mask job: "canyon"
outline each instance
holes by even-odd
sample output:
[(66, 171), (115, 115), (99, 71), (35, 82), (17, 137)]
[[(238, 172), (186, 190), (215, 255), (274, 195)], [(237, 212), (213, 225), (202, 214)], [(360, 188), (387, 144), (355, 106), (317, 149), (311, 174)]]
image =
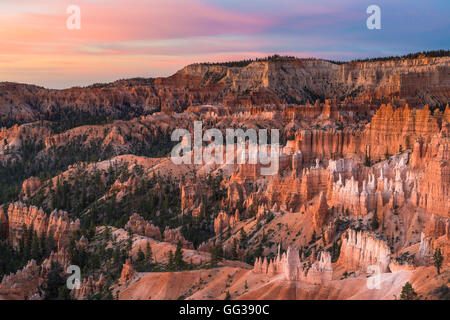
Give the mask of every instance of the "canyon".
[[(0, 83), (0, 162), (3, 202), (0, 206), (0, 244), (15, 265), (1, 270), (0, 299), (42, 299), (50, 297), (48, 275), (57, 273), (64, 279), (69, 265), (80, 265), (82, 272), (79, 289), (61, 293), (72, 299), (376, 299), (398, 299), (404, 285), (409, 281), (421, 299), (442, 299), (436, 292), (448, 286), (450, 271), (450, 57), (425, 57), (340, 63), (316, 59), (272, 58), (240, 64), (196, 64), (188, 66), (167, 78), (123, 80), (81, 88), (53, 90), (22, 84)], [(175, 164), (170, 159), (170, 150), (177, 142), (169, 140), (174, 129), (184, 128), (192, 134), (195, 120), (203, 122), (203, 129), (278, 129), (280, 133), (279, 170), (273, 175), (261, 175), (262, 164), (213, 163)], [(438, 253), (442, 257), (439, 269), (435, 267)], [(55, 243), (49, 251), (46, 242)]]

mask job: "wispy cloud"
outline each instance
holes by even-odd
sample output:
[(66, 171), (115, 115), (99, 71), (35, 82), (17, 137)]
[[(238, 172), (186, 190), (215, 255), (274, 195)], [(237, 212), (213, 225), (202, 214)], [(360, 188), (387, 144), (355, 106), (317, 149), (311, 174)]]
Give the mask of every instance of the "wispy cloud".
[[(449, 0), (430, 0), (425, 3), (417, 0), (377, 1), (382, 9), (382, 30), (370, 31), (365, 28), (366, 9), (370, 1), (345, 0), (338, 1), (318, 0), (313, 2), (301, 0), (67, 0), (1, 0), (0, 8), (0, 80), (31, 82), (51, 87), (63, 87), (132, 76), (147, 76), (168, 75), (190, 62), (206, 61), (220, 61), (261, 56), (273, 53), (288, 53), (300, 56), (315, 56), (333, 59), (343, 59), (388, 54), (401, 54), (406, 52), (450, 47), (448, 36), (450, 24), (446, 14), (450, 8)], [(66, 9), (69, 4), (75, 4), (81, 7), (81, 30), (67, 30), (66, 25)]]

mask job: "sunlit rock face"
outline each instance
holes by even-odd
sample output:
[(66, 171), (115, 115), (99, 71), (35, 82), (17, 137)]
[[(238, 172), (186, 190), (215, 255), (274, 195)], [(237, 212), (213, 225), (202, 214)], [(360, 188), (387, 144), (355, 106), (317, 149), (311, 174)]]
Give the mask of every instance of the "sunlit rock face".
[[(450, 138), (448, 121), (447, 124), (440, 133), (433, 136), (430, 142), (425, 143), (424, 139), (420, 139), (415, 143), (411, 159), (411, 167), (424, 170), (423, 178), (418, 181), (417, 191), (418, 195), (417, 201), (419, 206), (425, 209), (429, 212), (449, 218), (450, 216), (450, 184), (450, 152), (449, 148)], [(447, 105), (446, 113), (450, 112)]]
[(125, 264), (123, 266), (121, 274), (120, 280), (122, 283), (126, 283), (130, 281), (134, 276), (135, 275), (135, 271), (132, 265), (131, 260), (132, 259), (127, 259)]
[[(448, 96), (448, 71), (450, 63), (448, 57), (432, 58), (423, 58), (376, 62), (358, 62), (343, 64), (335, 64), (327, 61), (311, 59), (283, 59), (253, 62), (241, 67), (230, 67), (219, 65), (195, 64), (185, 67), (168, 78), (120, 80), (110, 84), (96, 85), (85, 88), (74, 88), (63, 90), (50, 90), (35, 86), (11, 83), (0, 83), (0, 89), (3, 93), (0, 99), (0, 121), (30, 122), (43, 118), (50, 120), (58, 116), (58, 112), (70, 110), (87, 112), (93, 116), (98, 114), (115, 118), (123, 116), (125, 107), (127, 116), (138, 116), (157, 110), (168, 112), (182, 111), (191, 106), (206, 104), (220, 104), (228, 106), (242, 106), (249, 107), (262, 105), (299, 104), (313, 103), (319, 97), (342, 99), (348, 104), (375, 103), (385, 100), (400, 103), (408, 103), (414, 107), (428, 103), (433, 105), (446, 103)], [(323, 113), (333, 115), (332, 108), (328, 106)]]
[(305, 262), (300, 260), (299, 251), (292, 247), (288, 247), (287, 251), (280, 256), (280, 252), (275, 259), (257, 259), (254, 264), (253, 272), (259, 274), (265, 274), (273, 277), (279, 274), (283, 274), (285, 279), (291, 281), (299, 281), (312, 284), (322, 284), (332, 280), (333, 270), (331, 262), (331, 255), (327, 252), (321, 252), (317, 260), (312, 265), (308, 266)]
[(354, 230), (348, 230), (342, 237), (342, 245), (338, 263), (350, 271), (361, 270), (367, 273), (367, 269), (371, 266), (375, 266), (379, 268), (380, 272), (387, 272), (389, 269), (389, 265), (391, 257), (390, 249), (384, 241), (377, 239), (371, 234), (366, 232), (358, 232)]

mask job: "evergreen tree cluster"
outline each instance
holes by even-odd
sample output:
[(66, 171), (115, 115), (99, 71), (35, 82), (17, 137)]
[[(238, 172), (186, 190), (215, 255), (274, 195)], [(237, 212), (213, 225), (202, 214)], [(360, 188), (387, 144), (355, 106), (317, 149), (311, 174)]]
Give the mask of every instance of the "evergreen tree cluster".
[(22, 268), (32, 259), (36, 260), (37, 264), (40, 264), (43, 260), (49, 256), (51, 252), (56, 250), (56, 243), (52, 234), (44, 235), (46, 234), (38, 235), (34, 230), (32, 225), (29, 229), (23, 224), (23, 235), (19, 242), (19, 246), (15, 249), (6, 241), (0, 241), (0, 279), (4, 275), (13, 272), (13, 273)]

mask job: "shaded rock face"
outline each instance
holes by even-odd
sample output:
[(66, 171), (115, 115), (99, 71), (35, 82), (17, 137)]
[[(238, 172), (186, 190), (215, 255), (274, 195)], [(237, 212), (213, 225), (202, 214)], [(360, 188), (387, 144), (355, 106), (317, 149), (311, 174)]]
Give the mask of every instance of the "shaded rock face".
[(51, 252), (49, 257), (44, 260), (41, 265), (38, 265), (34, 259), (29, 261), (25, 267), (13, 274), (7, 275), (4, 276), (0, 285), (0, 295), (6, 296), (9, 299), (34, 300), (39, 300), (43, 298), (42, 285), (46, 282), (53, 263), (59, 263), (63, 270), (65, 272), (70, 263), (70, 258), (68, 252), (65, 250), (61, 250), (56, 252)]
[(108, 84), (62, 90), (50, 90), (35, 86), (10, 83), (0, 83), (0, 123), (28, 122), (40, 119), (52, 120), (65, 111), (79, 112), (83, 111), (95, 116), (115, 118), (126, 116), (138, 116), (157, 110), (169, 112), (185, 110), (189, 106), (207, 104), (239, 105), (246, 106), (291, 103), (297, 104), (312, 103), (319, 97), (341, 99), (345, 101), (363, 102), (396, 100), (416, 106), (427, 103), (435, 105), (447, 102), (450, 60), (447, 56), (438, 58), (423, 58), (393, 61), (350, 63), (339, 65), (320, 60), (308, 59), (290, 59), (278, 61), (264, 61), (254, 62), (242, 67), (229, 67), (218, 65), (196, 64), (188, 66), (168, 78), (123, 80)]
[(0, 240), (4, 240), (8, 238), (9, 227), (8, 224), (8, 219), (5, 212), (2, 205), (1, 207), (0, 205)]
[[(106, 285), (106, 281), (102, 273), (97, 281), (96, 282), (92, 276), (90, 276), (83, 280), (83, 281), (80, 285), (80, 289), (74, 289), (71, 293), (72, 298), (76, 299), (77, 300), (83, 300), (94, 294), (100, 290), (102, 286)], [(131, 276), (131, 274), (128, 275)]]
[(22, 270), (17, 271), (17, 273), (4, 276), (0, 284), (0, 294), (9, 297), (14, 298), (18, 298), (23, 300), (28, 299), (39, 299), (40, 295), (39, 286), (41, 282), (39, 267), (35, 260), (31, 260)]
[(180, 185), (181, 193), (181, 208), (182, 212), (186, 212), (192, 209), (192, 213), (195, 218), (199, 218), (204, 213), (199, 207), (201, 204), (200, 200), (198, 196), (210, 197), (212, 194), (212, 190), (206, 184), (192, 183), (189, 183)]
[(41, 186), (41, 182), (39, 178), (37, 177), (30, 177), (23, 182), (22, 187), (21, 194), (24, 200), (26, 200), (31, 197), (39, 190)]
[(20, 202), (16, 202), (9, 205), (8, 212), (8, 228), (9, 240), (13, 246), (18, 246), (21, 238), (22, 239), (24, 230), (23, 229), (24, 225), (28, 229), (32, 228), (39, 236), (52, 234), (59, 248), (67, 246), (69, 242), (69, 237), (72, 232), (79, 230), (80, 226), (79, 220), (75, 221), (71, 221), (66, 211), (54, 211), (48, 216), (43, 210), (33, 206), (27, 206)]
[(222, 234), (225, 230), (233, 228), (240, 220), (239, 210), (236, 209), (236, 210), (234, 215), (229, 215), (225, 212), (224, 211), (220, 211), (216, 218), (214, 220), (214, 230), (216, 235), (218, 235)]
[(374, 266), (378, 268), (379, 272), (384, 273), (389, 271), (389, 266), (391, 255), (390, 249), (384, 241), (377, 239), (371, 233), (364, 231), (360, 231), (351, 230), (351, 229), (344, 233), (341, 240), (342, 244), (338, 264), (342, 265), (349, 271), (354, 271), (359, 270), (367, 273), (369, 267)]
[(168, 243), (177, 244), (180, 240), (183, 248), (187, 248), (192, 249), (194, 248), (193, 244), (185, 239), (181, 231), (181, 227), (175, 229), (171, 229), (168, 227), (166, 227), (163, 234), (164, 238), (164, 242), (170, 242)]
[(155, 226), (144, 220), (141, 216), (136, 213), (134, 213), (130, 218), (126, 225), (125, 224), (125, 229), (137, 234), (152, 238), (157, 240), (161, 240), (161, 233), (158, 227)]

